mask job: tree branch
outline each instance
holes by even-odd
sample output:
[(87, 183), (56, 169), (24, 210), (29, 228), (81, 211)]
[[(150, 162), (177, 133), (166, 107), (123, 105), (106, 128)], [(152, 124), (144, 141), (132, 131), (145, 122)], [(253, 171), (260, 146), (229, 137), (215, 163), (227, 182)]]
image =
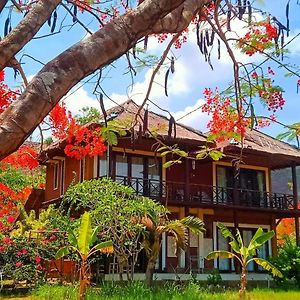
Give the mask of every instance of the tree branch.
[(0, 41), (0, 71), (4, 68), (10, 60), (12, 58), (30, 41), (48, 19), (53, 11), (60, 2), (62, 0), (39, 0), (28, 13), (20, 22), (4, 39)]
[[(65, 51), (48, 63), (42, 69), (32, 80), (25, 91), (17, 101), (16, 101), (0, 115), (0, 159), (15, 151), (32, 132), (61, 98), (75, 85), (83, 78), (89, 75), (98, 69), (110, 63), (128, 51), (139, 39), (152, 33), (153, 26), (162, 18), (182, 4), (185, 0), (146, 0), (135, 9), (126, 14), (116, 18), (107, 24), (100, 30)], [(205, 3), (208, 1), (202, 0), (201, 3)]]

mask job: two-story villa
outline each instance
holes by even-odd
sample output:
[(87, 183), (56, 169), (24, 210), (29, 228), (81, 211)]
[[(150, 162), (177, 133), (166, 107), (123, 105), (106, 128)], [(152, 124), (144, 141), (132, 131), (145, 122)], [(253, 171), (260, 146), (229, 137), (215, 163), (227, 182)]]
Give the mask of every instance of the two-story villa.
[[(146, 136), (135, 138), (130, 134), (119, 139), (117, 146), (109, 147), (104, 156), (78, 160), (66, 157), (63, 150), (64, 142), (56, 143), (47, 148), (41, 155), (41, 159), (47, 168), (45, 195), (41, 205), (44, 207), (52, 203), (57, 203), (73, 180), (78, 181), (104, 176), (108, 176), (119, 182), (132, 186), (137, 193), (157, 200), (167, 206), (171, 213), (171, 218), (181, 218), (188, 215), (198, 216), (205, 222), (206, 232), (198, 236), (190, 235), (189, 248), (178, 256), (175, 255), (171, 238), (165, 235), (162, 242), (162, 249), (157, 271), (170, 273), (176, 270), (198, 270), (202, 272), (215, 267), (221, 271), (234, 272), (234, 264), (229, 260), (204, 261), (204, 257), (212, 250), (225, 249), (228, 245), (216, 226), (217, 222), (222, 222), (230, 227), (238, 227), (241, 231), (244, 241), (249, 241), (258, 227), (274, 230), (282, 218), (295, 218), (297, 242), (299, 245), (299, 219), (296, 166), (300, 164), (300, 151), (289, 145), (257, 131), (253, 130), (247, 133), (242, 153), (242, 160), (239, 170), (235, 170), (233, 161), (240, 156), (241, 148), (239, 144), (233, 143), (222, 149), (227, 156), (220, 161), (214, 161), (209, 158), (200, 160), (184, 159), (182, 164), (176, 164), (167, 169), (161, 167), (167, 158), (155, 153), (157, 140)], [(200, 146), (206, 145), (206, 136), (197, 130), (178, 124), (173, 128), (172, 137), (168, 134), (169, 119), (149, 111), (147, 119), (148, 128), (156, 130), (159, 138), (165, 143), (171, 145), (175, 143), (182, 149), (196, 154)], [(276, 193), (276, 186), (272, 186), (272, 171), (284, 168), (291, 168), (293, 188), (290, 194)], [(128, 120), (134, 118), (139, 108), (133, 101), (128, 101), (123, 104), (108, 110), (107, 114), (110, 119)], [(276, 252), (276, 237), (260, 251), (260, 256), (264, 257)], [(249, 271), (260, 271), (255, 264), (249, 266)]]

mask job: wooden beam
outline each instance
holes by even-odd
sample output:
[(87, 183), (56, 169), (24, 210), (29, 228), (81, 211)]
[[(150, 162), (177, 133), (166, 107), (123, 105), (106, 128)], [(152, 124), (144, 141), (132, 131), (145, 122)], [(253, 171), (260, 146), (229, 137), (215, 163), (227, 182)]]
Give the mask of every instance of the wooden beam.
[(294, 209), (298, 209), (298, 193), (297, 182), (296, 165), (295, 163), (292, 163), (291, 170), (292, 168), (292, 177), (293, 191), (294, 205)]

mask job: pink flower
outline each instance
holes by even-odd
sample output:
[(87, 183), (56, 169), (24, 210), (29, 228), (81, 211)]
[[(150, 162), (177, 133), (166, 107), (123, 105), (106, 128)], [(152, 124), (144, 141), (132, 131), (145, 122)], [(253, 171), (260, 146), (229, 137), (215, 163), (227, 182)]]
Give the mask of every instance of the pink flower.
[(0, 246), (0, 253), (3, 253), (5, 251), (5, 247), (4, 246)]
[(12, 243), (12, 239), (11, 241), (10, 237), (5, 237), (3, 240), (4, 243), (8, 245), (11, 245)]
[(23, 253), (20, 251), (19, 251), (15, 254), (18, 256), (22, 256)]
[(300, 78), (297, 82), (297, 83), (300, 87)]
[(22, 254), (24, 254), (24, 255), (28, 253), (28, 250), (26, 249), (22, 249)]
[(10, 216), (7, 217), (7, 222), (12, 223), (16, 222), (15, 221), (14, 217), (10, 215)]
[(41, 262), (41, 257), (40, 256), (36, 256), (35, 260), (36, 262), (36, 264), (40, 264)]
[(22, 262), (18, 261), (18, 263), (17, 261), (15, 265), (17, 266), (15, 267), (21, 267), (22, 266)]
[(51, 241), (53, 241), (57, 239), (58, 238), (54, 235), (51, 235), (49, 239)]

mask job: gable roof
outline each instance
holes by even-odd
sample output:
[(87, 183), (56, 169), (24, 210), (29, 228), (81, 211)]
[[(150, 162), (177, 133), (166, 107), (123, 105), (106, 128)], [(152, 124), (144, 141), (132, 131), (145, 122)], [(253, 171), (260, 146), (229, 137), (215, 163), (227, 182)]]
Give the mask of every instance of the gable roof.
[[(107, 111), (107, 120), (117, 119), (133, 125), (135, 120), (135, 117), (139, 110), (140, 106), (132, 100), (129, 100), (125, 102), (108, 110)], [(198, 142), (202, 143), (206, 143), (207, 136), (200, 131), (188, 126), (176, 122), (175, 129), (176, 127), (176, 134), (172, 131), (172, 141), (177, 140)], [(169, 122), (168, 118), (164, 116), (148, 110), (148, 122), (147, 126), (150, 131), (154, 131), (159, 137), (164, 139), (168, 139)], [(139, 125), (143, 126), (142, 122), (139, 118), (137, 123), (134, 127), (134, 130), (138, 132), (139, 130)], [(141, 117), (145, 115), (145, 110), (143, 107), (140, 112)]]
[[(269, 157), (272, 167), (276, 168), (285, 167), (294, 162), (300, 165), (300, 150), (291, 145), (276, 139), (255, 129), (251, 130), (248, 129), (243, 144), (243, 153), (258, 153)], [(175, 143), (187, 143), (196, 147), (202, 145), (208, 141), (206, 141), (207, 135), (191, 127), (176, 122), (176, 136), (173, 129), (171, 140), (168, 134), (169, 126), (169, 119), (162, 115), (149, 111), (148, 112), (148, 121), (147, 128), (151, 131), (155, 131), (160, 139)], [(136, 114), (138, 113), (140, 106), (136, 104), (133, 100), (129, 100), (106, 111), (108, 121), (116, 119), (132, 126), (134, 123)], [(52, 144), (43, 151), (40, 156), (40, 160), (44, 161), (48, 158), (63, 153), (63, 149), (66, 145), (66, 141), (59, 141)], [(225, 153), (228, 151), (236, 151), (242, 148), (240, 143), (225, 145)], [(104, 123), (103, 115), (98, 123), (93, 122), (85, 125), (89, 127), (97, 127)], [(138, 119), (137, 124), (133, 127), (137, 133), (143, 125), (142, 120)], [(143, 107), (140, 112), (141, 117), (146, 113)]]

